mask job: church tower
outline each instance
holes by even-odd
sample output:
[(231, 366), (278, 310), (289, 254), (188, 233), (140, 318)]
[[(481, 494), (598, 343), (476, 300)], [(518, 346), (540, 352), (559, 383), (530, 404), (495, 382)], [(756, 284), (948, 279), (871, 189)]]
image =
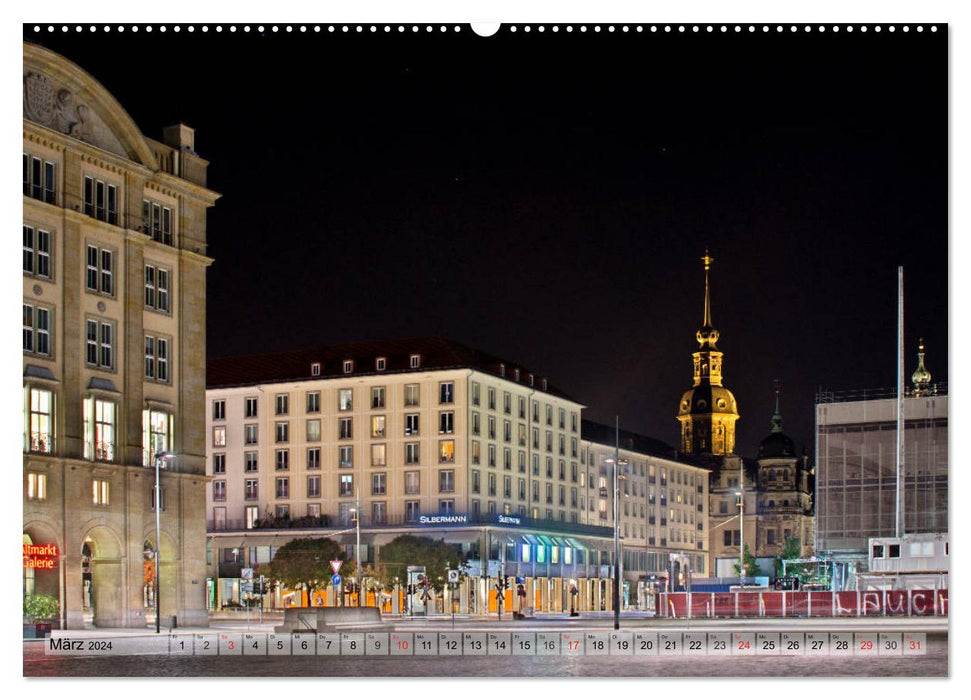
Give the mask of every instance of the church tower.
[(730, 391), (722, 386), (722, 352), (717, 349), (718, 331), (712, 326), (710, 298), (709, 273), (713, 259), (706, 250), (705, 256), (701, 259), (704, 264), (705, 276), (705, 290), (703, 324), (696, 334), (700, 349), (693, 353), (694, 386), (683, 394), (677, 417), (681, 424), (681, 449), (685, 454), (704, 455), (729, 455), (735, 452), (735, 422), (739, 417), (734, 396)]

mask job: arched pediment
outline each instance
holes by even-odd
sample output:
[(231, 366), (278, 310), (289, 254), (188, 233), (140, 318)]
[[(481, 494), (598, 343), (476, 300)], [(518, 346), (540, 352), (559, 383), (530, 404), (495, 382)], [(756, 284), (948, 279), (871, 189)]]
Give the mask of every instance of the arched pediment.
[(76, 65), (58, 54), (37, 45), (25, 42), (23, 58), (23, 115), (25, 120), (67, 135), (155, 170), (158, 168), (155, 156), (139, 129), (118, 101), (95, 79)]

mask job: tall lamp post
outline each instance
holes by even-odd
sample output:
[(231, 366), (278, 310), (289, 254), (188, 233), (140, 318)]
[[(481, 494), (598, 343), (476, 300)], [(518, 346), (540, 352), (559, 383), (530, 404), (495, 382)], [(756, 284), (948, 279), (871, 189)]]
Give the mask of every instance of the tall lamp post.
[(744, 489), (735, 493), (738, 499), (737, 504), (739, 508), (740, 530), (739, 572), (742, 586), (744, 586), (745, 576), (744, 557)]
[(619, 415), (615, 424), (616, 438), (614, 458), (605, 460), (605, 462), (613, 465), (613, 518), (614, 540), (614, 565), (613, 588), (614, 629), (618, 631), (620, 622), (620, 594), (621, 578), (620, 543), (619, 532), (620, 528), (619, 517), (619, 486), (621, 461), (619, 455)]
[(176, 455), (164, 451), (154, 455), (155, 481), (154, 490), (155, 524), (154, 573), (156, 634), (160, 633), (160, 560), (159, 556), (160, 546), (160, 520), (161, 504), (160, 471), (163, 462), (173, 460)]
[(351, 510), (353, 512), (356, 526), (356, 540), (355, 557), (357, 566), (357, 570), (356, 574), (358, 591), (357, 606), (362, 608), (361, 601), (361, 596), (363, 591), (362, 582), (362, 572), (360, 542), (360, 521), (361, 517), (360, 510), (360, 503), (359, 500)]

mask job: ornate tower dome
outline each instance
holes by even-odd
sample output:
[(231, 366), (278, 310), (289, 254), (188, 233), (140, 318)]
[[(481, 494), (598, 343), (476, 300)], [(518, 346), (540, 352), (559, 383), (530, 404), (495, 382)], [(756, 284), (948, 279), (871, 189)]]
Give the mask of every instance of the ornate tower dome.
[(771, 433), (760, 444), (758, 455), (759, 459), (792, 458), (797, 457), (793, 441), (782, 432), (782, 418), (780, 404), (781, 383), (777, 380), (775, 387), (776, 391), (775, 410), (771, 419)]
[(918, 357), (918, 366), (912, 377), (914, 388), (913, 392), (915, 396), (923, 396), (934, 392), (930, 385), (931, 382), (931, 373), (925, 368), (924, 361), (925, 351), (922, 337), (919, 342)]
[(722, 386), (722, 352), (716, 349), (720, 333), (712, 326), (711, 315), (709, 273), (713, 259), (706, 250), (703, 260), (705, 273), (705, 297), (702, 327), (695, 333), (700, 349), (693, 354), (694, 378), (693, 387), (684, 393), (681, 400), (677, 417), (681, 425), (681, 450), (687, 454), (704, 454), (727, 455), (735, 452), (735, 422), (739, 417), (734, 396), (731, 391)]

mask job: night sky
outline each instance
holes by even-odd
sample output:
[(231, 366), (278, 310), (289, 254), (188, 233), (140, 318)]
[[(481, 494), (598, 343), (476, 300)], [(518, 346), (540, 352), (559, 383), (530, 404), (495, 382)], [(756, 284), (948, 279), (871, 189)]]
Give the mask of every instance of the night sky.
[(439, 335), (521, 363), (588, 406), (585, 416), (660, 439), (678, 445), (677, 404), (692, 380), (691, 356), (703, 309), (705, 247), (715, 259), (711, 275), (713, 325), (721, 332), (725, 383), (739, 401), (738, 452), (754, 458), (773, 411), (773, 380), (781, 378), (784, 427), (800, 449), (812, 450), (815, 391), (873, 389), (895, 386), (897, 265), (905, 266), (907, 379), (915, 368), (918, 337), (926, 338), (928, 368), (935, 380), (948, 380), (948, 53), (946, 29), (888, 33), (755, 32), (641, 33), (547, 30), (477, 37), (469, 29), (413, 33), (351, 32), (180, 33), (34, 34), (29, 24), (24, 34), (78, 63), (115, 95), (147, 136), (161, 140), (161, 127), (181, 120), (196, 129), (196, 151), (210, 161), (209, 186), (223, 195), (209, 214), (208, 351), (211, 357), (359, 341)]

